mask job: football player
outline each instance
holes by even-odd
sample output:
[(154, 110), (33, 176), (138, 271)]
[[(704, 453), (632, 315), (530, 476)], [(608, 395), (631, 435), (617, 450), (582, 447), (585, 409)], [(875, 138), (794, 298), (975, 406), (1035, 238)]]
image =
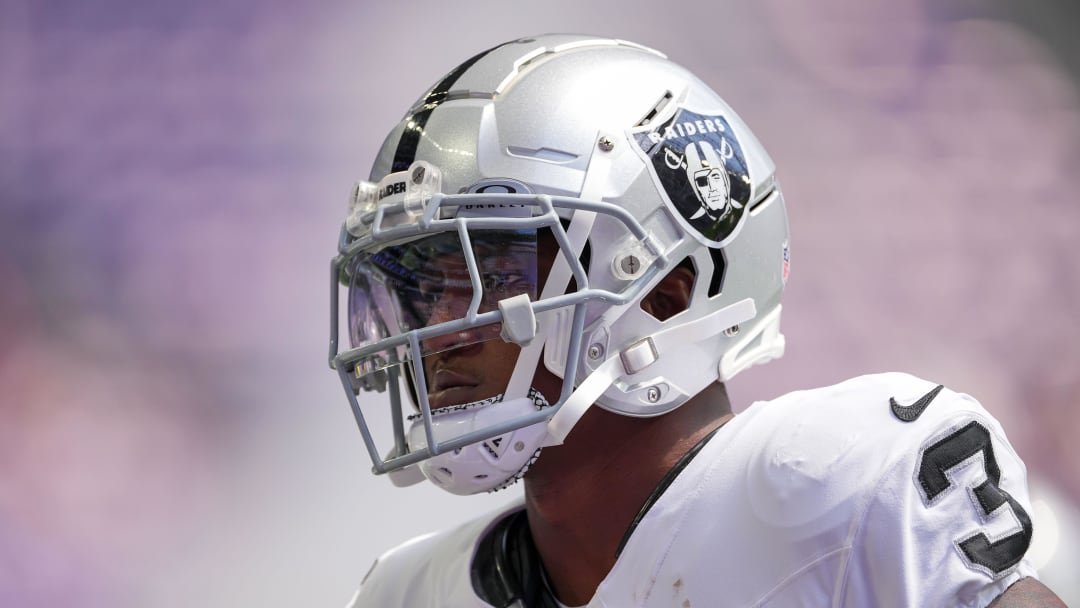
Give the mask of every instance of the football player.
[[(1033, 528), (1024, 468), (999, 424), (970, 396), (901, 372), (866, 376), (753, 404), (734, 417), (724, 384), (750, 366), (782, 356), (781, 293), (789, 275), (790, 249), (785, 202), (769, 155), (733, 109), (702, 81), (658, 52), (626, 41), (574, 35), (547, 35), (507, 42), (462, 62), (421, 97), (383, 143), (371, 174), (354, 189), (332, 270), (331, 366), (337, 370), (377, 471), (401, 485), (426, 479), (454, 494), (488, 493), (524, 479), (524, 498), (506, 509), (401, 545), (377, 559), (352, 602), (356, 607), (983, 606), (1061, 606), (1025, 558)], [(346, 286), (349, 350), (338, 349), (338, 285)], [(390, 401), (364, 399), (365, 391), (387, 391)]]

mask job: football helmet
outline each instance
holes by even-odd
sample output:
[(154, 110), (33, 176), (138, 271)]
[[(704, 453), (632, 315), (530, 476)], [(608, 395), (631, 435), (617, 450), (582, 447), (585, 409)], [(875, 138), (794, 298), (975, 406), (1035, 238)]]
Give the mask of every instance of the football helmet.
[[(331, 271), (331, 367), (337, 370), (377, 473), (388, 473), (397, 484), (412, 483), (424, 476), (451, 492), (465, 494), (501, 488), (518, 479), (544, 446), (561, 443), (587, 409), (595, 405), (626, 416), (658, 416), (677, 408), (712, 382), (729, 380), (746, 367), (781, 356), (780, 299), (789, 269), (789, 233), (784, 203), (770, 156), (730, 106), (698, 78), (657, 51), (627, 41), (578, 35), (553, 34), (510, 41), (470, 58), (446, 75), (413, 105), (383, 143), (369, 177), (354, 187)], [(494, 341), (519, 347), (498, 362), (511, 368), (504, 388), (481, 395), (462, 388), (470, 383), (430, 363), (443, 355)], [(689, 263), (695, 276), (688, 308), (663, 321), (643, 310), (641, 301), (672, 268)], [(560, 394), (544, 394), (531, 385), (539, 364), (563, 380)], [(378, 411), (388, 415), (394, 443), (380, 444), (372, 418)], [(347, 320), (350, 349), (339, 349), (339, 314)], [(363, 391), (388, 391), (389, 412), (382, 398), (360, 405)], [(339, 284), (347, 288), (346, 315), (339, 310)], [(544, 242), (554, 243), (557, 253), (545, 255)]]

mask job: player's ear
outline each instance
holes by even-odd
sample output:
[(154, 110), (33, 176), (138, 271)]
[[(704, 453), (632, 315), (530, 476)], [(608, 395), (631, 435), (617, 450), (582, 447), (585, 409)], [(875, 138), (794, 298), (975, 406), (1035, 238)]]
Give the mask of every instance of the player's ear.
[(641, 309), (663, 322), (689, 307), (691, 295), (695, 278), (695, 272), (688, 258), (664, 277), (641, 301)]

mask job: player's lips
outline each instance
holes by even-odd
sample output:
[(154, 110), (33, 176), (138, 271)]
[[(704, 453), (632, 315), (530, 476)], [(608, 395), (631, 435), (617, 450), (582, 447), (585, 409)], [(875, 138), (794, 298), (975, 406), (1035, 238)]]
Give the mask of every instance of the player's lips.
[(447, 369), (437, 369), (430, 379), (432, 390), (428, 393), (429, 402), (432, 407), (442, 407), (467, 403), (473, 400), (469, 398), (474, 389), (478, 387), (480, 383), (470, 375)]

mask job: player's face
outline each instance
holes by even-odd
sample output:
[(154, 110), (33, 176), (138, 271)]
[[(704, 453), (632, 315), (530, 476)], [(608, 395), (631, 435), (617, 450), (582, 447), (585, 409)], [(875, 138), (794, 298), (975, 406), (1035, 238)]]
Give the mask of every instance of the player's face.
[[(521, 348), (498, 337), (499, 326), (487, 326), (463, 332), (441, 336), (425, 341), (424, 350), (433, 353), (423, 358), (429, 402), (433, 409), (475, 402), (505, 393)], [(466, 314), (472, 293), (469, 287), (455, 288), (468, 285), (467, 268), (462, 257), (447, 257), (436, 261), (440, 272), (446, 278), (445, 285), (432, 309), (428, 325), (463, 318)], [(521, 260), (487, 257), (483, 263), (499, 267), (501, 280), (510, 277), (510, 284), (485, 284), (485, 295), (478, 312), (496, 310), (499, 299), (522, 293), (513, 284), (513, 277), (523, 273), (514, 273)], [(549, 235), (538, 240), (536, 266), (539, 276), (538, 285), (543, 285), (558, 247)], [(550, 400), (558, 396), (562, 382), (540, 365), (542, 372), (534, 381), (534, 385)]]
[[(480, 328), (471, 331), (441, 336), (425, 342), (425, 350), (436, 352), (423, 358), (429, 401), (432, 408), (438, 408), (469, 403), (495, 396), (504, 392), (521, 348), (515, 344), (502, 341), (493, 328)], [(467, 310), (471, 293), (447, 290), (440, 299), (430, 320), (430, 324), (462, 318)], [(475, 332), (482, 332), (489, 335), (477, 336)]]

